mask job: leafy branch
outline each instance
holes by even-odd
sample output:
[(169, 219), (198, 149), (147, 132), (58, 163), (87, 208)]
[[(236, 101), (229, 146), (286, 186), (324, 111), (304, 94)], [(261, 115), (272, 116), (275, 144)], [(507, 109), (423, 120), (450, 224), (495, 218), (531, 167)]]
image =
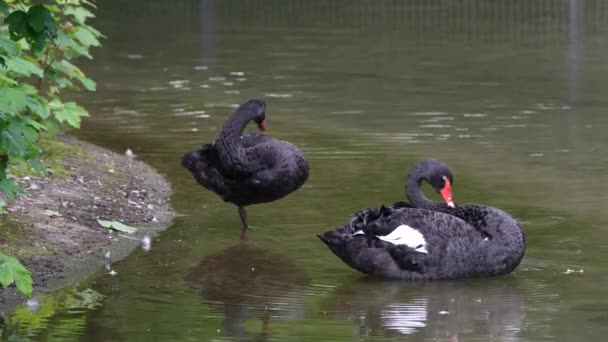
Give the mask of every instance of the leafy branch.
[[(38, 174), (45, 174), (45, 169), (40, 161), (41, 151), (38, 142), (40, 134), (44, 132), (54, 133), (63, 123), (78, 129), (82, 117), (88, 116), (87, 110), (74, 102), (64, 102), (61, 97), (63, 89), (95, 91), (96, 85), (72, 62), (80, 57), (92, 58), (89, 52), (92, 47), (100, 46), (101, 33), (86, 22), (94, 16), (95, 3), (85, 0), (49, 0), (42, 4), (32, 4), (33, 0), (0, 0), (0, 191), (4, 196), (0, 198), (0, 213), (4, 213), (5, 201), (14, 199), (22, 190), (11, 178), (8, 171), (12, 164), (28, 165), (31, 170)], [(15, 259), (0, 253), (0, 284), (5, 287), (14, 282), (19, 290), (26, 289), (14, 275), (21, 275), (26, 279), (25, 272), (15, 273), (19, 269)], [(6, 274), (10, 271), (13, 278)]]
[(32, 287), (31, 273), (15, 258), (4, 254), (0, 252), (0, 284), (5, 288), (14, 283), (19, 291), (28, 297), (31, 296), (33, 290)]

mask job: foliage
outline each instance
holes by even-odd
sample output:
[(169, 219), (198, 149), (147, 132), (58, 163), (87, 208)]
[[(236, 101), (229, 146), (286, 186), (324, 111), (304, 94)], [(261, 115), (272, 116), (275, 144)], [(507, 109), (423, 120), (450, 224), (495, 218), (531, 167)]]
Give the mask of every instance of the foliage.
[(0, 252), (0, 284), (5, 288), (14, 283), (19, 291), (29, 297), (32, 293), (32, 282), (31, 273), (15, 258), (4, 254)]
[[(87, 110), (74, 102), (64, 101), (62, 97), (64, 90), (83, 90), (94, 91), (96, 87), (95, 82), (87, 77), (72, 61), (80, 57), (92, 58), (88, 50), (99, 45), (104, 35), (86, 23), (88, 19), (93, 17), (94, 3), (87, 0), (51, 0), (41, 4), (34, 4), (32, 0), (0, 0), (0, 191), (7, 199), (14, 199), (21, 190), (9, 177), (6, 169), (13, 164), (27, 164), (30, 169), (44, 173), (45, 169), (40, 161), (42, 151), (39, 138), (42, 132), (49, 132), (52, 136), (63, 123), (78, 129), (82, 117), (88, 116)], [(4, 213), (5, 199), (0, 198), (0, 213)], [(0, 268), (0, 280), (5, 275)]]
[[(49, 322), (54, 316), (66, 311), (72, 312), (72, 318), (56, 321), (51, 325), (59, 331), (71, 332), (78, 331), (86, 324), (86, 317), (83, 315), (74, 315), (74, 313), (81, 313), (90, 311), (100, 306), (104, 296), (91, 288), (87, 288), (83, 290), (73, 287), (60, 290), (50, 295), (37, 295), (40, 306), (38, 310), (33, 310), (26, 305), (17, 306), (13, 312), (5, 320), (5, 329), (0, 328), (0, 340), (5, 341), (19, 340), (19, 338), (30, 341), (26, 336), (32, 336), (33, 332), (41, 331), (49, 326)], [(62, 340), (62, 338), (54, 338), (48, 337), (47, 340)]]

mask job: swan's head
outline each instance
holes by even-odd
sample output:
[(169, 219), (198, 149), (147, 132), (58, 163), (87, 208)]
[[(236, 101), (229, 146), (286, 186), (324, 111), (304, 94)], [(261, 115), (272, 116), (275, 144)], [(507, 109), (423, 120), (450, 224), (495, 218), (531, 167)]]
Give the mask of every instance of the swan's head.
[(410, 173), (410, 175), (426, 181), (440, 194), (448, 206), (455, 207), (452, 197), (452, 187), (454, 180), (453, 176), (447, 165), (437, 160), (431, 159), (427, 159), (417, 163)]
[(241, 109), (247, 110), (252, 116), (251, 120), (255, 121), (261, 131), (266, 131), (266, 104), (264, 100), (258, 99), (253, 99), (241, 105)]

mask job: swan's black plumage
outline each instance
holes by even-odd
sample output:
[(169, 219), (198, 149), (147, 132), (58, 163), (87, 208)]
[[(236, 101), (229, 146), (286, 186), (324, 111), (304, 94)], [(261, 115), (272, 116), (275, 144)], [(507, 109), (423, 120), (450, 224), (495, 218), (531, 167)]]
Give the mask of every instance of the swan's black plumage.
[[(465, 277), (498, 275), (511, 272), (521, 261), (525, 248), (524, 235), (517, 221), (508, 214), (498, 209), (473, 204), (451, 207), (447, 205), (431, 202), (423, 196), (418, 185), (430, 175), (441, 178), (447, 166), (435, 161), (423, 161), (417, 165), (409, 176), (407, 193), (411, 203), (399, 203), (390, 207), (362, 210), (353, 215), (351, 223), (319, 235), (320, 239), (341, 259), (347, 264), (360, 272), (377, 277), (413, 280), (432, 279), (451, 279)], [(414, 229), (424, 237), (424, 247), (395, 244), (381, 239), (404, 225)], [(453, 180), (450, 172), (449, 179)]]
[(247, 229), (246, 214), (244, 207), (248, 205), (270, 202), (281, 198), (298, 189), (307, 180), (309, 173), (309, 166), (301, 151), (293, 144), (264, 135), (251, 133), (243, 133), (243, 129), (251, 121), (257, 122), (260, 129), (265, 129), (265, 112), (266, 106), (263, 100), (252, 100), (241, 105), (226, 122), (218, 139), (212, 143), (204, 145), (198, 150), (185, 154), (182, 159), (182, 166), (189, 170), (200, 185), (216, 193), (225, 201), (238, 205), (243, 223), (243, 230)]

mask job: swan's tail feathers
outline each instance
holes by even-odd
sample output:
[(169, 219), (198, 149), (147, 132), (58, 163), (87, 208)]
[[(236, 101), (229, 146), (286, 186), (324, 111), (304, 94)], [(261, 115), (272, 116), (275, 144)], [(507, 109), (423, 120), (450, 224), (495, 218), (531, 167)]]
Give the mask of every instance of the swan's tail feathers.
[(349, 238), (352, 234), (350, 226), (344, 226), (333, 230), (317, 235), (318, 238), (331, 248), (334, 247), (343, 245)]
[(201, 167), (209, 164), (213, 164), (218, 159), (216, 150), (214, 148), (214, 144), (206, 144), (199, 149), (185, 154), (182, 158), (181, 163), (182, 166), (191, 171), (196, 171)]
[(200, 151), (194, 151), (186, 154), (182, 157), (181, 161), (181, 165), (185, 168), (189, 170), (191, 170), (195, 169), (197, 163), (201, 161), (201, 156)]
[(361, 210), (352, 215), (350, 222), (350, 226), (353, 232), (364, 230), (363, 232), (370, 222), (377, 218), (380, 212), (376, 209), (372, 209), (368, 208), (368, 209)]
[(350, 226), (353, 232), (363, 231), (369, 233), (377, 233), (376, 230), (380, 229), (386, 225), (384, 218), (389, 216), (394, 210), (392, 207), (386, 207), (383, 205), (378, 209), (365, 209), (358, 212), (354, 214), (351, 218), (350, 222)]
[(214, 144), (203, 145), (201, 149), (187, 153), (182, 157), (181, 164), (184, 168), (188, 169), (199, 184), (208, 189), (217, 193), (225, 200), (229, 195), (230, 189), (226, 185), (226, 180), (222, 174), (220, 164)]

